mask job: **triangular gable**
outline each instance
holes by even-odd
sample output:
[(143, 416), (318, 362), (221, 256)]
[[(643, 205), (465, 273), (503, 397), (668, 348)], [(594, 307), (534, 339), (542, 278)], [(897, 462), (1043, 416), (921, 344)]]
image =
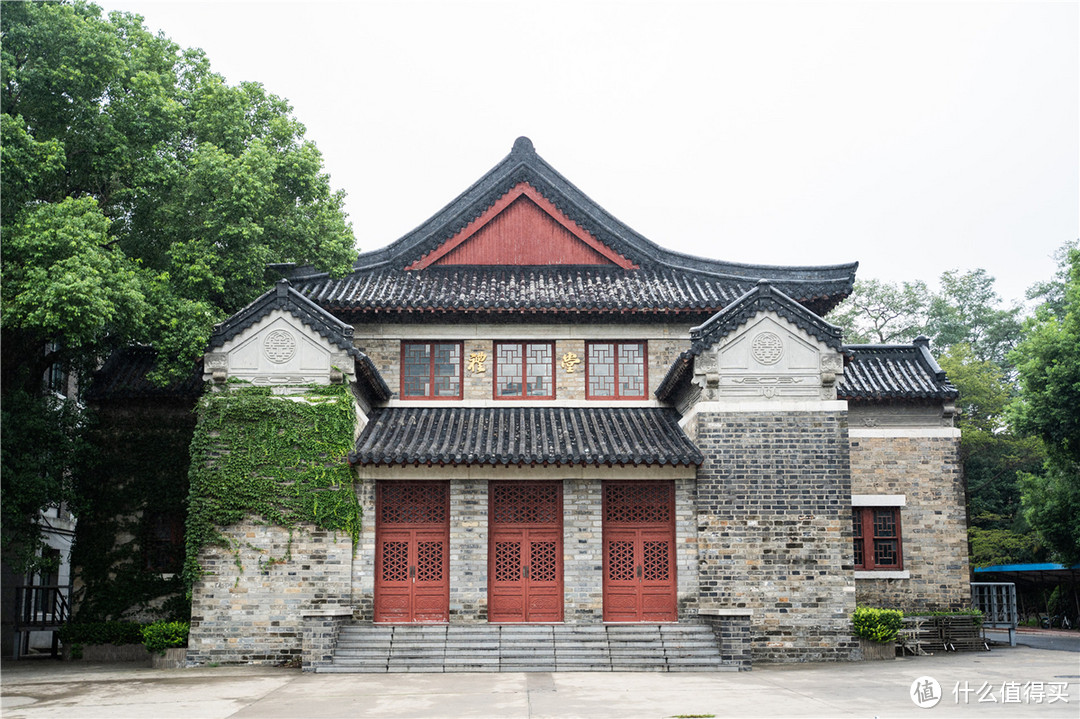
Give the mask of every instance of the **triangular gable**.
[(411, 271), (438, 265), (615, 265), (625, 269), (636, 269), (637, 265), (605, 245), (563, 213), (527, 182), (520, 182), (493, 205), (440, 246), (406, 268)]

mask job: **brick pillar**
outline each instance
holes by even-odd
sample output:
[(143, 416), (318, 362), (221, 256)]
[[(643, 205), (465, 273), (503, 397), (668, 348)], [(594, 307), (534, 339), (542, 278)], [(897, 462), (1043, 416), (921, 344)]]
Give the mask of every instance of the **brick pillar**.
[(599, 480), (564, 480), (564, 585), (565, 589), (564, 622), (569, 623), (598, 623), (602, 621), (602, 555), (601, 484)]
[(488, 493), (487, 482), (483, 480), (453, 480), (450, 489), (450, 623), (487, 622)]

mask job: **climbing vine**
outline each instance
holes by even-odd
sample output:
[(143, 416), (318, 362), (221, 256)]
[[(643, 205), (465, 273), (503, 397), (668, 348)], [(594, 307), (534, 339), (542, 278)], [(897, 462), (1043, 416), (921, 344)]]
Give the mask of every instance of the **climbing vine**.
[(360, 530), (361, 512), (354, 490), (347, 455), (353, 443), (356, 418), (350, 392), (345, 386), (307, 387), (302, 395), (274, 395), (269, 388), (237, 387), (204, 397), (191, 446), (190, 492), (186, 536), (186, 560), (183, 575), (189, 589), (203, 575), (198, 555), (207, 545), (216, 544), (240, 553), (218, 529), (253, 516), (273, 525), (290, 529), (307, 522), (324, 529), (344, 532), (357, 542)]

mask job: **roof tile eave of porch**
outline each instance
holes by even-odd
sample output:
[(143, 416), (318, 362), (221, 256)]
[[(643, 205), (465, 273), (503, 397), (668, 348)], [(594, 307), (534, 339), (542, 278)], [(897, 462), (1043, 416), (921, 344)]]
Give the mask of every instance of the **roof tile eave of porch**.
[[(349, 457), (351, 464), (370, 466), (638, 466), (698, 466), (704, 461), (701, 453), (680, 428), (676, 411), (662, 408), (564, 408), (542, 407), (484, 408), (440, 407), (394, 407), (375, 410)], [(449, 446), (439, 427), (454, 426), (458, 442)], [(591, 425), (589, 433), (578, 431), (583, 424)], [(495, 432), (501, 433), (501, 442), (493, 442)], [(403, 426), (411, 427), (407, 434), (396, 430)]]

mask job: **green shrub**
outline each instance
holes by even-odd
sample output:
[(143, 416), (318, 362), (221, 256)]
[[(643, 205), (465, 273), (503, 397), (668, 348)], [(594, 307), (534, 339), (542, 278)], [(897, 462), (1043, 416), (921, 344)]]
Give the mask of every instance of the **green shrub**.
[(143, 641), (141, 631), (144, 625), (135, 622), (117, 621), (105, 622), (77, 622), (65, 624), (61, 629), (59, 633), (60, 640), (66, 645), (100, 645), (109, 644), (116, 645), (139, 644)]
[(855, 636), (882, 643), (895, 641), (903, 624), (903, 613), (898, 610), (864, 607), (857, 607), (852, 616)]
[(186, 646), (189, 632), (189, 623), (178, 621), (167, 622), (162, 620), (144, 627), (142, 631), (142, 642), (146, 649), (152, 653), (165, 654), (165, 649)]

